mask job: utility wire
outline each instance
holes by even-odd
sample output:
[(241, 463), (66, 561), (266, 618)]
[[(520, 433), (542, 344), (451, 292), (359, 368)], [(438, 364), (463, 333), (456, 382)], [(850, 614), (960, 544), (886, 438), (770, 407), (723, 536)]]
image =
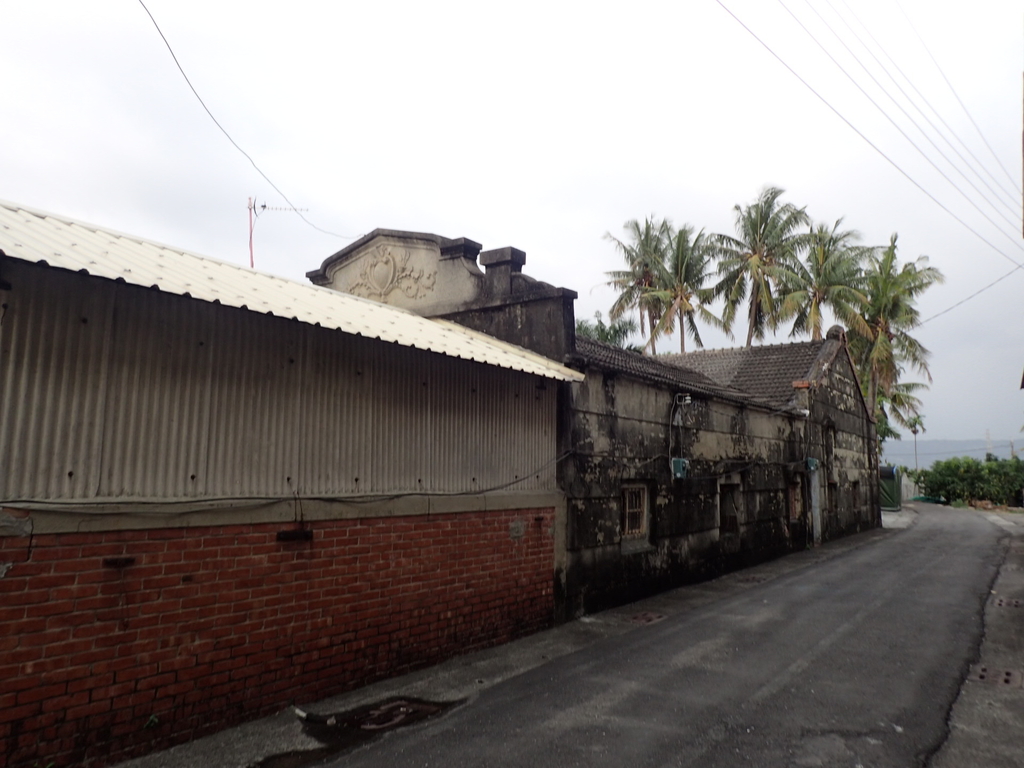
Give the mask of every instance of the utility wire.
[[(970, 181), (949, 159), (935, 144), (919, 125), (910, 116), (902, 107), (885, 89), (864, 65), (859, 58), (841, 38), (827, 21), (811, 4), (809, 0), (804, 0), (804, 1), (825, 25), (829, 30), (857, 62), (871, 78), (874, 83), (889, 97), (898, 108), (900, 108), (904, 115), (909, 118), (925, 137), (947, 162), (949, 162), (968, 182), (974, 190), (984, 197), (984, 194), (972, 183)], [(930, 317), (918, 324), (919, 326), (946, 313), (970, 300), (986, 290), (992, 287), (1008, 277), (1022, 267), (1019, 265), (999, 278), (961, 300), (949, 307)], [(784, 7), (797, 22), (801, 27), (822, 49), (844, 74), (853, 82), (853, 79), (845, 69), (841, 66), (837, 62), (807, 28), (784, 3), (783, 0), (779, 0), (780, 5)], [(895, 126), (895, 122), (888, 116), (874, 100), (869, 97), (869, 99), (889, 120)], [(954, 184), (949, 178), (942, 174), (944, 178), (948, 181), (967, 199), (967, 195)], [(922, 156), (924, 156), (924, 154), (918, 146), (911, 141), (911, 142)], [(866, 97), (867, 96), (866, 92), (854, 81), (854, 83)], [(980, 208), (968, 199), (980, 213)], [(929, 162), (938, 170), (938, 168), (929, 158)], [(910, 140), (902, 130), (899, 131), (909, 140)], [(985, 200), (991, 205), (992, 205), (991, 201)], [(1016, 243), (1016, 234), (1013, 239)], [(986, 216), (989, 221), (994, 224), (990, 219)], [(1014, 223), (1007, 220), (1010, 224)], [(1003, 232), (1004, 236), (1007, 233)], [(1004, 220), (1006, 220), (1004, 215)]]
[(1024, 244), (1020, 243), (1017, 232), (1011, 235), (1005, 231), (944, 172), (917, 144), (881, 106), (877, 103), (857, 81), (839, 62), (832, 54), (814, 35), (791, 9), (785, 4), (784, 0), (776, 0), (783, 8), (836, 66), (870, 102), (938, 173), (972, 206), (992, 225), (1018, 248), (1024, 250)]
[(929, 48), (898, 0), (895, 0), (897, 6), (903, 14), (912, 30), (915, 34), (960, 105), (997, 163), (1002, 169), (1019, 195), (1021, 192), (1021, 187), (1012, 176), (998, 157), (958, 94)]
[[(987, 182), (915, 102), (912, 98), (865, 42), (857, 32), (837, 10), (830, 0), (825, 0), (826, 3), (899, 91), (906, 100), (976, 177), (994, 197), (995, 201), (1015, 217), (1015, 222), (1002, 217), (1018, 231), (1020, 227), (1021, 211), (1016, 197), (1001, 187), (1002, 192), (1008, 196), (1009, 202)], [(837, 33), (833, 27), (809, 1), (804, 1), (853, 57), (875, 83), (915, 126), (936, 150), (994, 210), (998, 210), (997, 205), (988, 198), (933, 141), (928, 134), (901, 105), (898, 100), (883, 87), (864, 64)]]
[[(1017, 238), (1017, 233), (1020, 228), (1020, 221), (1021, 215), (1019, 210), (1002, 200), (997, 198), (998, 202), (1008, 209), (1011, 213), (1017, 217), (1016, 221), (1012, 221), (1003, 214), (998, 208), (964, 173), (942, 150), (928, 134), (908, 112), (896, 98), (889, 93), (857, 55), (835, 30), (819, 11), (811, 4), (810, 0), (803, 1), (822, 22), (875, 84), (917, 129), (922, 135), (940, 155), (993, 209), (1000, 217), (1014, 228), (1014, 234), (1011, 239), (1019, 245)], [(827, 50), (823, 46), (805, 26), (805, 30), (823, 50)], [(930, 163), (938, 170), (938, 166), (929, 159)], [(886, 114), (887, 119), (895, 125), (894, 121)], [(966, 193), (957, 188), (966, 199)], [(919, 152), (924, 156), (923, 151), (915, 145)], [(843, 70), (846, 75), (852, 80), (851, 76)], [(881, 107), (876, 105), (881, 112)], [(947, 178), (951, 184), (955, 184)], [(968, 198), (969, 202), (974, 203)]]
[[(185, 72), (175, 54), (170, 44), (153, 15), (145, 4), (143, 0), (138, 1), (146, 12), (163, 41), (182, 76), (197, 99), (210, 118), (229, 141), (249, 162), (259, 174), (288, 204), (293, 209), (298, 208), (290, 200), (258, 166), (253, 159), (231, 136), (216, 118), (200, 96)], [(324, 229), (309, 221), (299, 210), (293, 211), (307, 224), (313, 228), (325, 234), (344, 239), (355, 239), (351, 236), (343, 235)]]
[(1018, 262), (992, 243), (980, 233), (968, 224), (937, 199), (887, 155), (804, 79), (783, 59), (727, 7), (722, 0), (715, 1), (742, 27), (794, 76), (853, 131), (904, 177), (944, 211), (982, 241), (1006, 259), (1018, 267), (1024, 267), (1024, 265)]
[[(844, 6), (870, 38), (875, 45), (942, 124), (994, 184), (1016, 204), (1020, 191), (1009, 191), (1002, 183), (972, 151), (958, 134), (945, 120), (940, 113), (931, 103), (899, 65), (889, 54), (851, 7), (846, 0), (840, 0)], [(948, 142), (942, 132), (937, 131)], [(831, 5), (831, 0), (826, 0)], [(963, 157), (957, 152), (958, 156)]]
[(938, 317), (947, 313), (956, 308), (1014, 274), (1023, 267), (1019, 266), (1012, 269), (1005, 274), (942, 311), (930, 316), (917, 324), (918, 327)]

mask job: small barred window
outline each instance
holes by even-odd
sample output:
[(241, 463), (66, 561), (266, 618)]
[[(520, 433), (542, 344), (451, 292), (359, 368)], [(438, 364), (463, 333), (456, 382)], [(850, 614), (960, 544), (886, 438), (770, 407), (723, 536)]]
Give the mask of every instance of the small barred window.
[(646, 533), (647, 502), (647, 488), (643, 486), (628, 486), (623, 488), (623, 519), (622, 536), (638, 536)]

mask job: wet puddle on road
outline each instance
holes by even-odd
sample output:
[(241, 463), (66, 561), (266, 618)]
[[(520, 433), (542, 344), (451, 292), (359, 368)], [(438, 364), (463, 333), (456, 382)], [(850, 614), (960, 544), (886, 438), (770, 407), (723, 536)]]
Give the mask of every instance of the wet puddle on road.
[(322, 715), (310, 713), (295, 707), (295, 712), (301, 722), (305, 733), (321, 743), (322, 747), (306, 750), (294, 750), (269, 756), (251, 764), (246, 768), (305, 768), (322, 763), (346, 750), (360, 746), (374, 739), (380, 734), (440, 715), (462, 702), (432, 702), (410, 697), (393, 697), (388, 699), (344, 712)]

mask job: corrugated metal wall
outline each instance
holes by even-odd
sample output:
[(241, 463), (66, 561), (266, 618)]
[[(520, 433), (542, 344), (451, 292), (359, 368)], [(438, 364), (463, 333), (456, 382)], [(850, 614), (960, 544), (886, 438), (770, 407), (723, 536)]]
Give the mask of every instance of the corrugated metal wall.
[(6, 307), (0, 326), (0, 501), (145, 500), (152, 501), (372, 494), (482, 491), (522, 478), (512, 489), (554, 490), (556, 384), (537, 377), (349, 335), (290, 321), (6, 259), (2, 273), (13, 289), (0, 295)]

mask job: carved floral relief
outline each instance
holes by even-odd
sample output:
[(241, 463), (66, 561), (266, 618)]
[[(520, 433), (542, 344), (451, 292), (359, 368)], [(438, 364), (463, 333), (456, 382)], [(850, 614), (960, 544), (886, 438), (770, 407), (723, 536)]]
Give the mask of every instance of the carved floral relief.
[(369, 256), (363, 257), (359, 279), (349, 286), (349, 292), (362, 297), (384, 302), (393, 291), (398, 290), (410, 299), (421, 298), (433, 290), (436, 278), (436, 270), (428, 272), (408, 266), (410, 254), (407, 249), (381, 244), (375, 247)]

